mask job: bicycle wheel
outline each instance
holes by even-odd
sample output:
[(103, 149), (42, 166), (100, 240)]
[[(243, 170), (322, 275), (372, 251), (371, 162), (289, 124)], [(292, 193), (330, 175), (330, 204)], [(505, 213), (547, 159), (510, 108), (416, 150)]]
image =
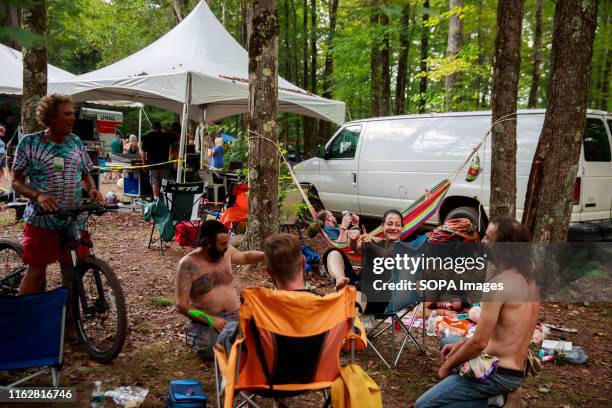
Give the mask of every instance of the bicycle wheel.
[(127, 316), (124, 295), (119, 281), (110, 266), (106, 263), (96, 258), (89, 257), (80, 261), (78, 265), (72, 292), (72, 303), (73, 315), (78, 335), (87, 353), (93, 360), (103, 363), (109, 362), (117, 356), (121, 350), (125, 341), (127, 326)]
[(15, 241), (4, 239), (0, 239), (0, 296), (15, 296), (18, 292), (20, 283), (24, 275), (27, 268), (22, 259), (22, 247), (20, 243)]

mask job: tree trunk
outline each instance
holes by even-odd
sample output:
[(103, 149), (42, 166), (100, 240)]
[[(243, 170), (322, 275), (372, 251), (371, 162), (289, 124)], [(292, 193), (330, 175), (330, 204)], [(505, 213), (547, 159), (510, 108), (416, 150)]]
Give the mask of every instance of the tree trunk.
[(279, 130), (278, 119), (278, 81), (277, 70), (279, 23), (276, 13), (276, 0), (253, 0), (249, 2), (252, 9), (252, 30), (249, 36), (249, 101), (248, 105), (249, 125), (249, 196), (247, 246), (251, 249), (261, 249), (266, 237), (278, 231), (279, 217), (278, 203), (279, 159), (277, 147)]
[[(310, 31), (310, 59), (311, 57), (310, 66), (310, 78), (309, 83), (310, 87), (309, 91), (315, 95), (317, 92), (317, 82), (316, 78), (317, 60), (316, 28), (317, 27), (316, 12), (316, 0), (310, 0), (310, 8), (311, 6), (310, 15), (311, 22)], [(311, 156), (316, 153), (316, 146), (319, 142), (317, 132), (317, 120), (313, 118), (307, 118), (309, 125), (309, 130), (311, 134), (312, 146)]]
[[(247, 0), (240, 0), (241, 12), (241, 45), (248, 50), (248, 38), (250, 30), (250, 24), (251, 19), (250, 12), (250, 7), (247, 6)], [(248, 114), (245, 113), (240, 115), (240, 128), (244, 135), (246, 134), (248, 127)]]
[[(2, 6), (3, 9), (4, 7), (5, 21), (3, 22), (3, 26), (10, 27), (21, 27), (22, 23), (22, 13), (21, 9), (14, 5), (7, 4)], [(16, 50), (21, 51), (22, 47), (19, 42), (11, 39), (7, 39), (2, 41), (3, 44)]]
[(497, 33), (495, 43), (495, 56), (493, 80), (492, 117), (492, 125), (501, 119), (505, 121), (493, 125), (492, 134), (491, 190), (490, 207), (490, 217), (501, 216), (515, 217), (516, 209), (516, 117), (519, 75), (520, 71), (520, 56), (521, 34), (523, 11), (523, 0), (499, 0), (497, 10)]
[(381, 67), (380, 48), (378, 43), (378, 39), (375, 33), (379, 22), (379, 9), (378, 0), (371, 0), (370, 21), (370, 28), (373, 32), (371, 40), (370, 70), (371, 70), (371, 117), (377, 117), (381, 115), (381, 88), (382, 84), (381, 77), (382, 72)]
[[(457, 12), (451, 15), (449, 19), (448, 40), (446, 54), (448, 56), (456, 56), (462, 48), (463, 42), (463, 19), (459, 19), (459, 13)], [(452, 111), (455, 107), (455, 100), (457, 83), (461, 74), (455, 72), (445, 77), (445, 103), (446, 109)], [(449, 5), (449, 10), (452, 11), (458, 8), (463, 8), (464, 4), (464, 0), (450, 0)]]
[(227, 19), (227, 0), (223, 0), (222, 3), (222, 24), (225, 28), (226, 27)]
[(381, 76), (382, 87), (381, 92), (381, 116), (389, 116), (390, 114), (391, 103), (390, 96), (391, 77), (390, 70), (390, 50), (389, 27), (389, 16), (384, 12), (380, 12), (380, 24), (384, 31), (382, 39), (382, 46), (380, 52)]
[(182, 15), (182, 4), (181, 0), (172, 0), (173, 9), (177, 20), (177, 24), (181, 22), (183, 18)]
[(309, 83), (310, 87), (310, 92), (316, 95), (316, 79), (317, 57), (316, 30), (317, 25), (316, 18), (316, 0), (311, 0), (311, 10), (310, 14), (311, 18), (310, 41), (310, 47), (311, 45), (310, 54), (311, 59), (310, 66), (310, 79)]
[(420, 73), (419, 90), (418, 113), (425, 113), (427, 101), (427, 63), (428, 53), (429, 31), (429, 27), (427, 26), (429, 19), (429, 0), (424, 0), (424, 4), (423, 6), (425, 10), (422, 18), (423, 26), (421, 38), (420, 55)]
[(528, 108), (536, 108), (537, 104), (538, 89), (539, 85), (540, 67), (542, 60), (541, 52), (542, 48), (542, 10), (543, 0), (536, 0), (534, 41), (533, 46), (533, 54), (532, 59), (533, 63), (532, 78), (528, 104)]
[(400, 35), (400, 48), (398, 60), (397, 74), (395, 94), (395, 99), (394, 114), (399, 115), (403, 114), (405, 109), (406, 93), (407, 72), (409, 49), (410, 45), (408, 31), (410, 20), (410, 8), (408, 2), (404, 7), (402, 13)]
[[(22, 124), (22, 129), (24, 133), (31, 133), (41, 129), (43, 125), (39, 123), (36, 117), (36, 107), (39, 101), (47, 92), (47, 50), (45, 40), (35, 43), (30, 47), (22, 47), (23, 63), (23, 87), (21, 116)], [(44, 38), (46, 31), (46, 0), (37, 0), (30, 9), (23, 9), (23, 28), (29, 31), (40, 35)]]
[(532, 166), (524, 208), (523, 223), (531, 230), (534, 242), (565, 242), (572, 209), (572, 193), (578, 169), (578, 163), (586, 121), (586, 111), (594, 40), (596, 28), (597, 0), (559, 0), (556, 5), (551, 56), (551, 78), (548, 96), (547, 109), (542, 130)]
[(475, 86), (476, 94), (476, 98), (475, 102), (476, 106), (480, 106), (481, 96), (481, 88), (483, 80), (483, 77), (481, 72), (484, 61), (484, 57), (482, 45), (482, 24), (483, 6), (484, 0), (478, 0), (478, 9), (477, 32), (477, 43), (478, 57), (477, 62), (478, 70), (476, 76)]
[[(327, 39), (327, 43), (324, 67), (323, 84), (322, 96), (329, 99), (333, 98), (332, 85), (331, 77), (332, 77), (334, 69), (333, 58), (333, 41), (335, 33), (339, 0), (330, 0), (329, 5), (329, 31)], [(319, 144), (323, 144), (330, 135), (331, 129), (331, 122), (321, 120), (319, 123), (318, 142)]]
[[(610, 41), (609, 37), (607, 42), (606, 42), (604, 58), (604, 68), (602, 73), (601, 90), (601, 100), (599, 108), (603, 110), (608, 111), (610, 92), (610, 83), (609, 76), (612, 66), (612, 53), (610, 49)], [(604, 21), (606, 26), (607, 27), (603, 27), (604, 33), (612, 31), (611, 27), (612, 25), (612, 14), (607, 14)], [(606, 2), (604, 6), (608, 6), (609, 2)]]
[[(309, 80), (310, 76), (309, 65), (309, 41), (308, 18), (308, 0), (303, 0), (302, 38), (303, 54), (303, 80), (302, 85), (304, 90), (309, 91)], [(304, 152), (307, 157), (312, 157), (315, 150), (315, 140), (313, 130), (313, 122), (311, 118), (304, 116), (302, 117), (303, 127)]]

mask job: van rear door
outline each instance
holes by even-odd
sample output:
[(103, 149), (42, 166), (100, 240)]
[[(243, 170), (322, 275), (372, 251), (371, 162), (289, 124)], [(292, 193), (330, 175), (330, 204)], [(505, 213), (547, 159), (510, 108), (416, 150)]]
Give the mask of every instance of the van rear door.
[(359, 209), (358, 203), (357, 154), (362, 128), (362, 124), (352, 124), (345, 127), (326, 145), (324, 159), (320, 162), (319, 183), (316, 187), (320, 199), (326, 209), (340, 212), (346, 210), (358, 213)]
[[(612, 157), (610, 143), (610, 136), (602, 117), (588, 117), (583, 140), (581, 167), (578, 173), (581, 178), (580, 187), (580, 212), (578, 221), (592, 221), (609, 219), (611, 215), (612, 197)], [(612, 117), (608, 122), (608, 127), (612, 122)]]

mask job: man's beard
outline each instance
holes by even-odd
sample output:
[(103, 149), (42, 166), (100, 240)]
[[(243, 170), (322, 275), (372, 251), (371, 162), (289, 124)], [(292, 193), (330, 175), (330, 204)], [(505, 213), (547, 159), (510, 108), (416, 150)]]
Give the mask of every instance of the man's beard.
[(223, 250), (221, 251), (217, 250), (215, 246), (213, 246), (209, 249), (208, 253), (210, 257), (216, 260), (218, 260), (222, 259), (225, 254), (227, 250)]

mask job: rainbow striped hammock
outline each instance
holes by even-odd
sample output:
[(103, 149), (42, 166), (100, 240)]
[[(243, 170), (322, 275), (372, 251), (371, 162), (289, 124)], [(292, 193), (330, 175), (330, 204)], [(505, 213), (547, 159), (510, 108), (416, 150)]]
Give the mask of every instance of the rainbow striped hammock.
[[(408, 207), (401, 211), (403, 219), (403, 228), (401, 238), (403, 239), (407, 237), (419, 228), (433, 215), (437, 212), (444, 198), (450, 187), (451, 183), (447, 178), (432, 188), (428, 193), (424, 194), (415, 201)], [(340, 250), (350, 258), (356, 260), (361, 259), (359, 255), (352, 252), (348, 243), (339, 243), (331, 240), (321, 228), (321, 233), (329, 245)], [(369, 233), (369, 235), (382, 238), (383, 232), (381, 225)], [(311, 211), (314, 211), (311, 206)]]

